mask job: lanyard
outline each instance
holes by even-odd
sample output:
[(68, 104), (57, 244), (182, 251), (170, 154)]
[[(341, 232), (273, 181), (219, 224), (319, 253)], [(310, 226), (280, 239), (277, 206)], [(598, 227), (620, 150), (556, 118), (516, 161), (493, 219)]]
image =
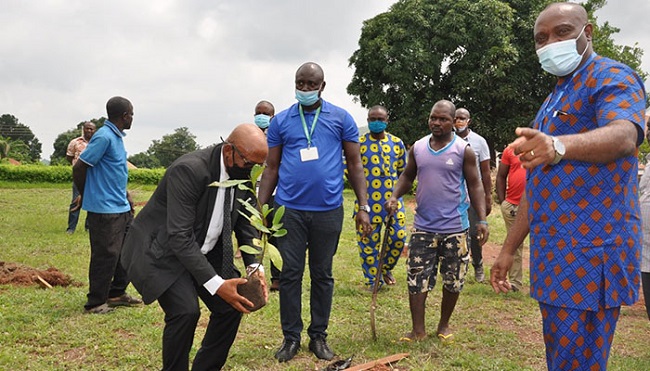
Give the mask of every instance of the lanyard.
[(302, 105), (299, 105), (299, 111), (305, 135), (307, 140), (308, 146), (308, 148), (311, 147), (311, 140), (319, 115), (321, 111), (322, 105), (317, 108), (311, 127), (311, 131), (308, 131), (306, 122), (303, 111)]

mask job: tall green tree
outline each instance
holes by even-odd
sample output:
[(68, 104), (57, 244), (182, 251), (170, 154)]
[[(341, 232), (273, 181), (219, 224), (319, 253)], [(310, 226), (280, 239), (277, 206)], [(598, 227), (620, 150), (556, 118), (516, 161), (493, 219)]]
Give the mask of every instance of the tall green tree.
[(187, 127), (176, 128), (173, 134), (164, 135), (161, 140), (153, 140), (151, 145), (146, 152), (136, 154), (129, 157), (129, 161), (138, 167), (168, 167), (171, 163), (184, 154), (194, 151), (201, 147), (196, 143), (196, 136), (191, 133)]
[(128, 160), (130, 162), (138, 168), (142, 168), (153, 169), (162, 167), (159, 160), (154, 156), (151, 155), (146, 152), (141, 152), (136, 154), (129, 157)]
[[(434, 102), (441, 99), (448, 99), (471, 112), (473, 120), (472, 128), (486, 138), (492, 149), (500, 150), (513, 139), (515, 127), (528, 125), (555, 82), (555, 77), (542, 71), (534, 49), (533, 34), (534, 21), (539, 13), (550, 1), (543, 0), (399, 0), (386, 12), (364, 22), (358, 48), (348, 61), (356, 71), (347, 89), (365, 108), (380, 103), (389, 109), (391, 116), (389, 130), (409, 144), (429, 133), (427, 120), (430, 109)], [(620, 54), (636, 62), (632, 67), (639, 66), (642, 52), (637, 48), (617, 48), (610, 38), (617, 30), (606, 25), (596, 27), (596, 37), (609, 47), (600, 54), (627, 61)], [(605, 0), (593, 0), (586, 3), (591, 14), (604, 5)]]
[(10, 149), (7, 156), (22, 162), (39, 162), (42, 150), (42, 146), (40, 142), (33, 133), (29, 127), (19, 122), (17, 118), (10, 114), (3, 114), (0, 118), (0, 137), (10, 139)]
[[(59, 134), (56, 138), (53, 144), (54, 151), (50, 157), (50, 165), (67, 165), (69, 164), (66, 158), (67, 147), (72, 140), (83, 135), (83, 125), (86, 121), (82, 121), (76, 125), (76, 127)], [(101, 118), (88, 120), (95, 124), (97, 129), (103, 126), (103, 124), (106, 118), (102, 117)]]

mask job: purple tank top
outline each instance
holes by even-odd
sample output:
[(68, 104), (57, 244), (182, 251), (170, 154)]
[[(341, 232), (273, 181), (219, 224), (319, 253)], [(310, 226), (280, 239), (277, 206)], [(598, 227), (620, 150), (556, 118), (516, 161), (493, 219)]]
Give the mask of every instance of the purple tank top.
[(414, 143), (413, 151), (417, 167), (416, 214), (414, 220), (415, 228), (429, 232), (446, 234), (460, 232), (469, 228), (469, 224), (467, 211), (469, 207), (469, 199), (463, 171), (464, 153), (469, 144), (455, 135), (450, 143), (438, 151), (434, 151), (429, 144), (431, 134)]

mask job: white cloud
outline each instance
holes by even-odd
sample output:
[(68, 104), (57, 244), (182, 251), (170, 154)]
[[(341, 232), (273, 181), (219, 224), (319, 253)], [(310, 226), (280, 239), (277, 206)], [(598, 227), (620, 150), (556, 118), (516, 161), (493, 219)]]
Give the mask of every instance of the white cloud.
[[(29, 126), (43, 144), (43, 158), (49, 158), (55, 137), (84, 120), (105, 116), (105, 103), (111, 96), (122, 95), (133, 101), (135, 113), (134, 123), (125, 140), (130, 155), (146, 150), (152, 141), (182, 126), (187, 126), (203, 147), (216, 142), (240, 122), (252, 122), (254, 104), (261, 99), (271, 100), (279, 111), (293, 103), (293, 76), (298, 66), (307, 61), (319, 62), (325, 70), (327, 87), (323, 97), (349, 111), (361, 126), (365, 123), (365, 110), (353, 102), (346, 89), (353, 72), (348, 66), (348, 59), (356, 49), (363, 21), (387, 10), (395, 0), (348, 0), (312, 1), (287, 0), (270, 2), (247, 0), (168, 0), (146, 1), (51, 0), (33, 1), (6, 0), (0, 15), (0, 114), (10, 113)], [(622, 6), (613, 2), (600, 12), (600, 21), (607, 20), (622, 30), (616, 41), (628, 44), (638, 41), (639, 45), (650, 52), (650, 38), (645, 31), (643, 14), (650, 14), (648, 0), (629, 0)], [(644, 59), (644, 68), (650, 69), (649, 54)]]

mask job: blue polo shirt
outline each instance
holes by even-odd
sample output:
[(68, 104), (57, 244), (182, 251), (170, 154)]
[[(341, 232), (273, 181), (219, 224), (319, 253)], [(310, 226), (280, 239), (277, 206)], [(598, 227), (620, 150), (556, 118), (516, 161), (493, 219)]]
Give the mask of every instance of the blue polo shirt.
[(131, 208), (126, 196), (128, 178), (127, 155), (122, 138), (127, 134), (123, 133), (110, 121), (106, 120), (103, 125), (92, 137), (87, 147), (78, 158), (89, 166), (86, 177), (82, 208), (90, 212), (106, 214), (112, 214), (128, 212)]
[[(343, 202), (343, 142), (359, 142), (358, 126), (347, 111), (323, 100), (320, 113), (311, 138), (311, 146), (317, 148), (318, 160), (302, 161), (300, 151), (308, 147), (308, 141), (304, 130), (297, 103), (273, 117), (268, 132), (268, 147), (283, 146), (275, 201), (289, 208), (306, 211), (329, 211), (341, 206)], [(316, 111), (304, 112), (307, 129), (311, 130)]]

